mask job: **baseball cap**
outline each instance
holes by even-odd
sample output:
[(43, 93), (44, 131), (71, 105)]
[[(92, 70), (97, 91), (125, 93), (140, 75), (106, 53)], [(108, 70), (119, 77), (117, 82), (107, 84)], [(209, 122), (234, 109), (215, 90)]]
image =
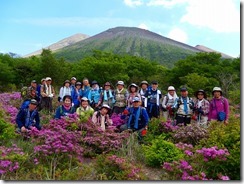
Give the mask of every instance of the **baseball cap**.
[(175, 88), (173, 86), (169, 86), (168, 89), (168, 91), (175, 91)]
[(72, 77), (71, 80), (78, 80), (74, 77)]
[(156, 81), (152, 81), (152, 84), (158, 84), (158, 82)]
[(182, 91), (187, 91), (187, 88), (185, 87), (183, 87), (179, 90)]
[(32, 80), (31, 83), (37, 83), (36, 80)]
[(140, 102), (141, 101), (139, 97), (134, 97), (132, 102)]
[(30, 104), (37, 105), (38, 105), (38, 103), (35, 99), (31, 99)]

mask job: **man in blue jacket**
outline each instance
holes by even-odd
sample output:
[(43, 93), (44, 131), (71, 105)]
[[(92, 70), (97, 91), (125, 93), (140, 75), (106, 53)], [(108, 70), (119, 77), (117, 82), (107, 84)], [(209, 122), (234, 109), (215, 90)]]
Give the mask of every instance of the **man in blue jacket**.
[(16, 120), (17, 125), (20, 132), (25, 132), (33, 127), (36, 127), (39, 131), (41, 128), (40, 123), (40, 119), (39, 114), (37, 110), (37, 107), (38, 103), (35, 99), (31, 99), (29, 106), (25, 108), (21, 108), (17, 115)]
[(120, 126), (120, 130), (121, 132), (125, 130), (134, 131), (132, 132), (137, 131), (139, 135), (139, 137), (140, 139), (143, 135), (144, 130), (147, 130), (147, 128), (149, 121), (149, 117), (147, 112), (145, 108), (143, 107), (141, 107), (141, 101), (139, 97), (134, 97), (133, 102), (133, 107), (128, 107), (124, 110), (122, 114), (121, 119), (125, 119), (127, 116), (127, 123)]

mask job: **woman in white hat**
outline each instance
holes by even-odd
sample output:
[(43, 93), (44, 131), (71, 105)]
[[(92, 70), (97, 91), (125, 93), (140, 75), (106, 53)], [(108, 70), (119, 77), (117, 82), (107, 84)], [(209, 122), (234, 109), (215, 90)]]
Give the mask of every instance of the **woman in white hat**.
[(79, 106), (76, 110), (76, 112), (82, 122), (87, 122), (90, 117), (92, 117), (93, 113), (94, 113), (94, 109), (89, 105), (89, 101), (88, 98), (84, 97), (80, 99), (82, 100), (81, 101), (80, 108)]
[(168, 92), (164, 97), (162, 102), (163, 116), (166, 120), (170, 120), (170, 121), (174, 119), (174, 113), (171, 108), (174, 104), (176, 98), (178, 98), (177, 94), (176, 93), (175, 88), (173, 86), (169, 86), (168, 88)]
[(111, 109), (108, 105), (104, 104), (101, 108), (100, 110), (94, 112), (93, 116), (92, 117), (92, 121), (95, 125), (100, 126), (103, 131), (105, 131), (106, 127), (113, 124), (112, 118), (111, 120), (109, 116)]
[[(222, 91), (220, 87), (214, 87), (212, 91), (213, 98), (212, 99), (210, 102), (209, 112), (208, 117), (208, 121), (215, 120), (222, 122), (225, 122), (223, 123), (228, 124), (229, 112), (229, 103), (227, 99), (222, 96)], [(221, 114), (220, 116), (217, 114)]]

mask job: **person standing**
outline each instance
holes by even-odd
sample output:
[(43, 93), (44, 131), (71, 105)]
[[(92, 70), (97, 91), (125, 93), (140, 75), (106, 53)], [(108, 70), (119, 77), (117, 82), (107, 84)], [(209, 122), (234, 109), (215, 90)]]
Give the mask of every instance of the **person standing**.
[(197, 124), (205, 128), (207, 128), (208, 117), (209, 109), (209, 101), (207, 100), (207, 96), (204, 90), (200, 89), (195, 93), (196, 101), (194, 104), (194, 113), (196, 116), (196, 120)]
[(141, 96), (142, 100), (142, 102), (141, 106), (145, 107), (144, 103), (145, 105), (145, 94), (148, 88), (148, 84), (149, 85), (147, 81), (143, 81), (140, 83), (140, 87), (139, 92)]
[(192, 98), (188, 97), (188, 91), (186, 87), (182, 87), (180, 90), (181, 94), (179, 98), (176, 98), (176, 99), (172, 108), (174, 110), (172, 111), (177, 111), (176, 114), (176, 125), (180, 124), (184, 124), (186, 127), (186, 125), (191, 123), (191, 119), (193, 111), (194, 106), (194, 102), (193, 102)]
[(41, 103), (42, 109), (44, 109), (50, 113), (53, 111), (52, 102), (53, 98), (55, 97), (55, 93), (54, 88), (51, 84), (52, 83), (52, 79), (50, 77), (46, 77), (46, 84), (43, 85), (41, 89), (42, 101), (42, 105)]
[(129, 94), (128, 93), (127, 89), (126, 89), (123, 81), (118, 81), (116, 85), (117, 87), (118, 88), (114, 91), (115, 97), (115, 102), (113, 110), (113, 113), (117, 114), (121, 114), (124, 110), (126, 107), (126, 101), (128, 97)]
[(63, 101), (63, 97), (66, 95), (70, 95), (71, 97), (71, 92), (70, 81), (69, 80), (65, 80), (63, 85), (60, 89), (59, 94), (59, 102), (62, 102)]
[(133, 83), (129, 85), (128, 89), (129, 95), (127, 99), (127, 107), (132, 107), (133, 105), (133, 100), (135, 96), (136, 98), (136, 96), (140, 98), (141, 100), (141, 96), (140, 93), (138, 91), (139, 87), (134, 83)]
[(159, 118), (160, 114), (160, 100), (162, 96), (161, 92), (158, 88), (158, 82), (156, 81), (152, 81), (151, 87), (149, 87), (145, 94), (145, 106), (147, 110), (150, 120), (152, 117)]
[[(229, 104), (228, 99), (222, 96), (222, 91), (220, 87), (214, 87), (212, 91), (213, 98), (212, 99), (210, 102), (209, 112), (208, 117), (208, 121), (216, 120), (220, 122), (225, 122), (223, 123), (228, 124), (229, 114)], [(225, 115), (222, 118), (221, 120), (221, 117), (218, 117), (218, 115), (220, 112)]]
[(173, 86), (169, 86), (168, 88), (168, 92), (164, 97), (162, 102), (163, 116), (166, 119), (164, 120), (168, 120), (172, 121), (174, 118), (174, 113), (172, 109), (172, 105), (173, 106), (176, 99), (177, 97), (178, 99), (177, 93), (176, 95), (175, 88)]
[(103, 90), (100, 94), (100, 98), (98, 103), (96, 107), (97, 109), (100, 106), (105, 105), (103, 104), (109, 105), (109, 106), (112, 110), (115, 102), (114, 92), (112, 86), (110, 82), (106, 82), (104, 85), (104, 89)]
[(91, 107), (94, 109), (96, 109), (98, 102), (99, 102), (101, 90), (97, 81), (95, 79), (91, 84), (92, 86), (89, 92), (88, 97), (88, 98), (90, 102)]

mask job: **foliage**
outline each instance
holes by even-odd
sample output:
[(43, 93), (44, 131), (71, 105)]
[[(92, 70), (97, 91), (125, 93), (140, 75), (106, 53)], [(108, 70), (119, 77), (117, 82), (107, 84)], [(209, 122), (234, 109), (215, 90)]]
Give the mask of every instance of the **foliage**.
[(96, 165), (95, 165), (98, 177), (97, 179), (102, 180), (144, 180), (146, 179), (144, 175), (139, 166), (132, 162), (128, 162), (126, 159), (126, 158), (115, 156), (117, 155), (101, 155), (97, 157)]
[(229, 176), (225, 175), (225, 171), (222, 166), (222, 164), (226, 161), (226, 157), (230, 154), (229, 153), (227, 149), (218, 149), (218, 147), (217, 146), (208, 148), (194, 149), (194, 148), (191, 144), (187, 144), (179, 143), (180, 144), (176, 144), (176, 146), (184, 151), (185, 155), (184, 160), (182, 159), (178, 161), (168, 162), (164, 162), (163, 167), (165, 174), (169, 176), (171, 180), (219, 180), (217, 179), (224, 180), (229, 180)]
[(200, 141), (198, 147), (204, 147), (217, 146), (220, 148), (224, 148), (228, 149), (230, 154), (227, 158), (227, 159), (223, 164), (222, 162), (222, 166), (229, 177), (234, 180), (239, 180), (240, 178), (240, 153), (241, 155), (240, 148), (240, 119), (236, 117), (234, 121), (234, 119), (230, 122), (233, 122), (227, 125), (227, 126), (223, 124), (219, 124), (218, 122), (211, 122), (211, 124), (209, 128), (209, 137), (204, 139)]
[(181, 159), (183, 156), (182, 152), (172, 143), (167, 141), (165, 141), (163, 136), (158, 136), (158, 137), (153, 140), (152, 139), (151, 145), (143, 145), (143, 150), (145, 154), (145, 159), (146, 163), (150, 166), (156, 167), (161, 166), (162, 163), (164, 162), (168, 162)]
[(199, 127), (196, 123), (192, 123), (186, 126), (182, 126), (178, 128), (173, 136), (173, 139), (175, 143), (181, 142), (190, 144), (194, 145), (198, 144), (200, 140), (208, 136), (207, 131), (206, 129), (200, 126)]

